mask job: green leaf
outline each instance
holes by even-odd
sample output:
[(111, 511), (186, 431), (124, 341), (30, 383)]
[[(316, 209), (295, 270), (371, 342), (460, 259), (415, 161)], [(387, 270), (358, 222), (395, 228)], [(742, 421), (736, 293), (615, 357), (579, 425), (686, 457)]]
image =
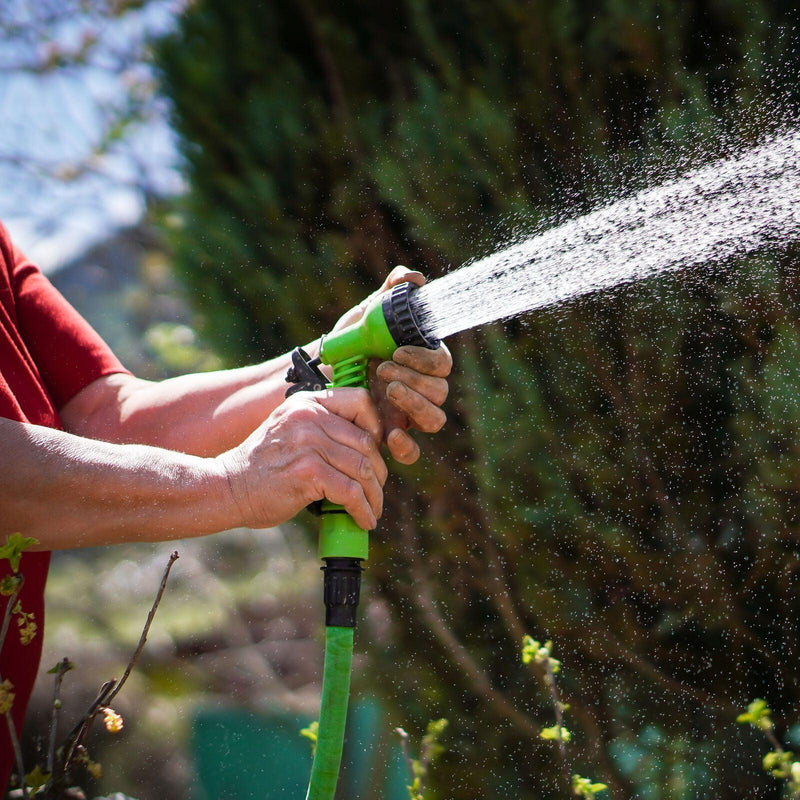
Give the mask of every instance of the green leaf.
[(540, 738), (547, 740), (560, 740), (564, 742), (569, 742), (571, 739), (571, 732), (563, 726), (554, 725), (548, 728), (544, 728), (539, 734)]
[(312, 756), (315, 755), (318, 737), (318, 733), (319, 725), (318, 721), (314, 721), (309, 724), (309, 726), (300, 730), (300, 735), (310, 741)]
[(20, 583), (20, 579), (18, 576), (10, 575), (5, 575), (0, 582), (0, 596), (11, 596), (18, 588)]
[(771, 712), (764, 699), (756, 699), (748, 705), (747, 711), (737, 716), (736, 722), (743, 724), (749, 724), (761, 730), (767, 731), (772, 729)]
[(533, 662), (549, 666), (550, 670), (554, 674), (560, 672), (560, 661), (552, 657), (552, 649), (553, 645), (552, 641), (548, 641), (542, 644), (528, 635), (523, 636), (522, 651), (522, 663), (527, 664)]
[(0, 559), (8, 559), (15, 574), (18, 570), (22, 554), (26, 550), (31, 547), (38, 544), (38, 540), (32, 537), (24, 537), (19, 533), (15, 533), (8, 536), (4, 545), (0, 546)]
[(784, 779), (790, 777), (792, 773), (792, 766), (793, 754), (788, 751), (780, 751), (777, 750), (766, 753), (764, 757), (762, 763), (764, 770), (768, 772), (774, 777), (780, 779)]
[(591, 798), (607, 789), (606, 785), (602, 783), (592, 781), (579, 775), (575, 774), (572, 777), (572, 783), (573, 793), (577, 796), (587, 798)]
[(65, 658), (55, 664), (52, 668), (47, 671), (47, 674), (57, 674), (61, 672), (65, 673), (73, 669), (74, 669), (74, 664), (67, 658)]
[(34, 769), (25, 775), (25, 781), (28, 787), (31, 791), (36, 792), (41, 787), (45, 785), (50, 777), (50, 773), (45, 773), (37, 763)]

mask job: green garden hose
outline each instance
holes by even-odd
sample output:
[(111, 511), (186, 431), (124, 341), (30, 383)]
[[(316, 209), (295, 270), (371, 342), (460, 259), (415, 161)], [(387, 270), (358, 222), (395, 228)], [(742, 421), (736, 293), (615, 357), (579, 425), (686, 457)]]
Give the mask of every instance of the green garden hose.
[[(361, 563), (368, 555), (368, 536), (340, 506), (324, 501), (318, 507), (322, 517), (318, 553), (324, 561), (324, 598), (326, 610), (326, 635), (321, 706), (316, 745), (307, 800), (334, 800), (343, 748), (349, 693), (356, 613), (360, 595)], [(397, 347), (408, 344), (436, 349), (439, 342), (421, 332), (410, 307), (409, 298), (415, 288), (407, 282), (374, 299), (368, 306), (359, 322), (324, 337), (320, 347), (320, 356), (313, 360), (299, 347), (292, 354), (292, 366), (287, 375), (287, 382), (292, 383), (287, 395), (297, 391), (347, 387), (368, 388), (368, 359), (373, 358), (390, 359)], [(333, 376), (331, 383), (318, 368), (320, 363), (332, 366)]]
[(324, 667), (320, 713), (316, 747), (306, 800), (329, 800), (334, 797), (341, 761), (348, 704), (354, 636), (354, 628), (330, 626), (326, 628)]

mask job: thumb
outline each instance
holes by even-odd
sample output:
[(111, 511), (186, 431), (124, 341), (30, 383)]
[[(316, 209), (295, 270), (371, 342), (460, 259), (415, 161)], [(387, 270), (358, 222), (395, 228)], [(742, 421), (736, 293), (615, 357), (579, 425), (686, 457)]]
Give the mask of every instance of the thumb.
[(426, 282), (426, 278), (421, 272), (410, 269), (402, 265), (397, 265), (389, 274), (380, 288), (377, 293), (381, 293), (399, 284), (406, 282), (411, 282), (417, 286), (421, 286)]

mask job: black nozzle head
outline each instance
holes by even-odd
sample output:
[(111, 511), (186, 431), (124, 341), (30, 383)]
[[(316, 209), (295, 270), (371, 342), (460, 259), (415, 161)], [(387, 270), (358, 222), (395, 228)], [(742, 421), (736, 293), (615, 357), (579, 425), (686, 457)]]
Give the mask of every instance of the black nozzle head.
[(382, 310), (390, 333), (398, 346), (411, 345), (435, 349), (439, 347), (440, 341), (434, 337), (427, 335), (420, 327), (411, 308), (410, 297), (419, 287), (409, 282), (405, 282), (396, 286), (389, 292), (385, 294), (382, 303)]

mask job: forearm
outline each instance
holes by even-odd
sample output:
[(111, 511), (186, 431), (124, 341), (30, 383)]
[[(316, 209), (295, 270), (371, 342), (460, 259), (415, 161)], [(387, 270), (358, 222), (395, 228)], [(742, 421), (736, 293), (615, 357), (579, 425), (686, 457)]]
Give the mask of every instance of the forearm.
[[(119, 375), (117, 396), (110, 402), (106, 388), (94, 393), (90, 386), (78, 399), (76, 408), (71, 404), (61, 412), (65, 427), (77, 435), (119, 443), (141, 443), (201, 456), (215, 456), (239, 444), (283, 401), (286, 389), (285, 376), (291, 357), (287, 354), (260, 364), (237, 369), (187, 375), (158, 382), (146, 382)], [(308, 347), (316, 352), (317, 342)]]
[(238, 511), (229, 495), (226, 476), (216, 461), (145, 446), (111, 444), (85, 439), (55, 430), (0, 418), (0, 440), (4, 450), (0, 466), (0, 540), (17, 531), (40, 540), (40, 549), (57, 549), (134, 541), (155, 541), (207, 534), (235, 526), (240, 521)]

